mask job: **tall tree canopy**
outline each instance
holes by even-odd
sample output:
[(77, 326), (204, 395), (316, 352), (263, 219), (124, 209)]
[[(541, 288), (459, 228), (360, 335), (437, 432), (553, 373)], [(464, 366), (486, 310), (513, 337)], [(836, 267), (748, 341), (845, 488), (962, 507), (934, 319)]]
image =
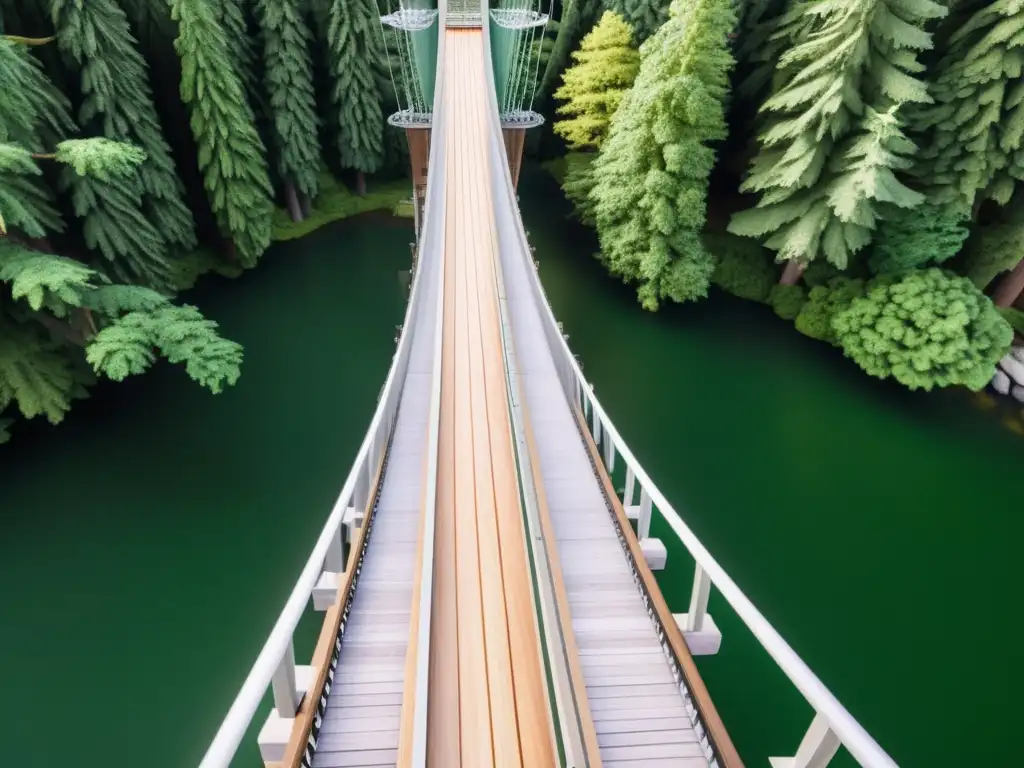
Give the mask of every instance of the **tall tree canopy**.
[(271, 232), (272, 194), (264, 147), (254, 126), (253, 113), (246, 99), (241, 79), (233, 67), (224, 35), (209, 0), (171, 0), (173, 17), (179, 24), (179, 35), (174, 44), (182, 61), (181, 99), (190, 106), (192, 131), (199, 146), (198, 160), (211, 205), (223, 234), (231, 239), (242, 265), (252, 266), (269, 245)]
[(371, 0), (331, 0), (328, 34), (333, 82), (332, 101), (337, 117), (336, 125), (339, 149), (343, 166), (357, 171), (359, 193), (365, 193), (364, 174), (379, 170), (384, 158), (384, 119), (376, 70), (385, 65), (380, 37), (377, 5)]
[(303, 194), (308, 200), (316, 196), (318, 171), (320, 166), (320, 148), (310, 47), (312, 40), (304, 15), (306, 5), (300, 0), (259, 0), (257, 7), (264, 38), (266, 63), (265, 80), (273, 115), (274, 137), (277, 168), (285, 184), (286, 196), (292, 218), (298, 220), (303, 216), (296, 192)]
[(761, 194), (757, 208), (734, 215), (729, 228), (733, 233), (761, 238), (781, 259), (801, 268), (820, 256), (843, 269), (852, 255), (870, 243), (872, 231), (887, 207), (911, 208), (924, 199), (899, 181), (895, 172), (906, 170), (916, 149), (903, 133), (900, 104), (929, 102), (926, 85), (913, 75), (921, 71), (915, 55), (931, 46), (931, 37), (923, 28), (927, 21), (944, 16), (946, 8), (930, 0), (797, 0), (780, 21), (775, 36), (788, 44), (778, 63), (777, 90), (762, 107), (767, 119), (759, 139), (760, 148), (742, 190)]
[(670, 4), (665, 0), (606, 0), (605, 7), (609, 10), (614, 12), (631, 26), (635, 34), (635, 39), (638, 43), (642, 43), (652, 36), (668, 20)]
[(554, 94), (555, 98), (564, 101), (555, 111), (564, 117), (554, 123), (554, 132), (564, 138), (571, 149), (598, 150), (608, 133), (611, 120), (627, 91), (631, 88), (639, 70), (640, 54), (632, 45), (632, 30), (615, 12), (606, 11), (592, 31), (584, 37), (578, 50), (572, 53), (573, 65), (563, 74), (563, 84)]
[(71, 188), (77, 215), (83, 217), (86, 245), (101, 252), (119, 279), (161, 287), (167, 287), (169, 250), (188, 251), (196, 247), (195, 227), (168, 144), (163, 136), (148, 79), (146, 65), (136, 48), (125, 14), (114, 0), (52, 0), (52, 11), (60, 49), (80, 68), (82, 97), (78, 117), (83, 129), (110, 139), (132, 143), (145, 151), (146, 159), (135, 174), (105, 181), (64, 170), (64, 183)]
[(628, 281), (639, 283), (638, 296), (644, 308), (655, 310), (664, 297), (679, 302), (706, 296), (715, 262), (699, 238), (706, 219), (707, 184), (716, 156), (710, 144), (725, 138), (727, 132), (723, 105), (729, 91), (729, 73), (733, 63), (727, 39), (736, 22), (732, 0), (674, 0), (668, 22), (642, 48), (642, 63), (632, 91), (626, 97), (611, 124), (611, 132), (594, 167), (595, 185), (592, 192), (602, 253), (611, 271)]
[(937, 67), (937, 75), (929, 90), (936, 103), (919, 111), (914, 127), (926, 137), (917, 173), (936, 202), (951, 206), (967, 218), (979, 200), (989, 198), (1006, 205), (1012, 195), (1016, 183), (1024, 180), (1024, 0), (972, 0), (956, 7), (957, 26)]

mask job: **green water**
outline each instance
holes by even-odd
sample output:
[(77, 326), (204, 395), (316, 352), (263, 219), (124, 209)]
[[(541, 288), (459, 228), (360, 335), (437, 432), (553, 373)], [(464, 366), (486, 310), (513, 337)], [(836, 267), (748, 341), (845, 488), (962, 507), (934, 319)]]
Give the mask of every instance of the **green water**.
[[(13, 444), (0, 448), (0, 681), (0, 741), (5, 765), (45, 768), (73, 763), (79, 768), (187, 768), (196, 764), (272, 625), (349, 469), (383, 381), (405, 299), (396, 273), (408, 266), (408, 224), (372, 217), (351, 221), (271, 251), (260, 268), (236, 281), (207, 280), (191, 298), (247, 348), (243, 379), (225, 395), (212, 398), (170, 366), (103, 392), (77, 407), (64, 425), (19, 431)], [(1004, 431), (956, 394), (913, 395), (861, 376), (827, 347), (804, 339), (760, 307), (718, 296), (701, 305), (648, 315), (591, 261), (588, 233), (563, 222), (564, 206), (546, 176), (524, 173), (521, 196), (549, 295), (604, 404), (650, 474), (749, 596), (862, 723), (903, 766), (1018, 765), (1007, 737), (1018, 709), (1010, 693), (1024, 682), (1008, 606), (1022, 583), (1015, 552), (1022, 528), (1009, 487), (1024, 458), (1024, 441)], [(749, 767), (765, 765), (768, 754), (791, 754), (811, 713), (727, 609), (713, 596), (710, 610), (726, 634), (721, 655), (700, 661), (710, 689)], [(673, 610), (686, 610), (691, 575), (685, 555), (671, 545), (663, 586)], [(317, 627), (315, 615), (301, 627), (297, 656), (307, 658)], [(252, 735), (236, 764), (249, 768), (259, 764)]]

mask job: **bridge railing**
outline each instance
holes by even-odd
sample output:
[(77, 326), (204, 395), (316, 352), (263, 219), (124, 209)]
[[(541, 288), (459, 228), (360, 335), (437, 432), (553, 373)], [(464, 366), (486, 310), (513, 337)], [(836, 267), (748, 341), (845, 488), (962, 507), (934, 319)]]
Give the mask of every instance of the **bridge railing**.
[[(643, 469), (595, 395), (555, 318), (534, 264), (528, 266), (531, 288), (540, 309), (546, 337), (567, 399), (582, 409), (595, 443), (602, 451), (607, 471), (611, 474), (618, 458), (625, 464), (625, 487), (622, 498), (623, 507), (637, 519), (637, 534), (642, 543), (649, 538), (652, 515), (656, 509), (696, 562), (689, 608), (682, 629), (686, 637), (702, 632), (710, 622), (708, 603), (712, 586), (716, 588), (759, 643), (815, 711), (812, 721), (793, 757), (771, 758), (772, 768), (825, 768), (842, 745), (864, 768), (898, 768), (893, 760), (843, 706), (758, 610), (705, 547)], [(521, 246), (518, 250), (528, 259), (532, 252), (525, 233), (520, 226)], [(507, 194), (515, 202), (515, 193), (506, 174)], [(633, 504), (638, 491), (639, 501)]]
[[(322, 578), (333, 584), (345, 569), (342, 534), (350, 516), (364, 510), (375, 489), (373, 485), (393, 431), (410, 359), (415, 322), (426, 295), (438, 289), (441, 264), (428, 264), (427, 253), (439, 259), (442, 255), (435, 241), (445, 227), (434, 210), (439, 203), (428, 202), (420, 251), (400, 336), (376, 409), (348, 476), (284, 607), (204, 756), (199, 768), (228, 768), (268, 689), (272, 689), (277, 715), (286, 721), (295, 717), (301, 703), (303, 691), (298, 687), (293, 644), (294, 633), (316, 587)], [(417, 672), (415, 725), (415, 751), (421, 754), (425, 740), (426, 705), (426, 655)], [(421, 606), (421, 624), (416, 637), (429, 648), (430, 582), (428, 577), (418, 598)], [(440, 174), (433, 173), (428, 176), (429, 201), (443, 201), (443, 191), (437, 189), (443, 182)], [(436, 158), (443, 150), (443, 141), (437, 140), (431, 146), (431, 168), (443, 168), (443, 160)], [(439, 397), (434, 385), (431, 397), (431, 414), (435, 423)], [(423, 573), (432, 574), (432, 557), (424, 557)], [(439, 311), (435, 317), (424, 316), (421, 323), (440, 323)], [(431, 446), (436, 448), (436, 425), (431, 431)], [(439, 75), (434, 104), (440, 99), (441, 86)], [(422, 279), (425, 272), (433, 277), (429, 282)], [(440, 344), (440, 328), (434, 343)], [(434, 493), (427, 493), (432, 505)], [(433, 374), (439, 381), (439, 370)], [(434, 354), (440, 360), (437, 347)]]

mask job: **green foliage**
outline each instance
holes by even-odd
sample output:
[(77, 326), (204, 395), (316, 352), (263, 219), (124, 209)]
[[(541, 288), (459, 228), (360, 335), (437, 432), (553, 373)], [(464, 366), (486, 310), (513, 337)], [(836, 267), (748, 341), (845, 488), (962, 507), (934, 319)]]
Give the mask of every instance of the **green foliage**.
[(377, 5), (371, 0), (331, 0), (328, 34), (331, 73), (333, 81), (332, 102), (337, 118), (336, 126), (338, 147), (344, 167), (368, 173), (378, 170), (383, 162), (384, 142), (384, 117), (375, 72), (384, 65), (384, 52), (381, 48)]
[(840, 276), (832, 279), (825, 285), (820, 285), (811, 289), (807, 301), (801, 308), (795, 322), (796, 328), (801, 334), (836, 345), (836, 340), (832, 325), (833, 318), (840, 312), (848, 308), (853, 300), (863, 295), (865, 288), (865, 281)]
[(876, 274), (901, 272), (946, 262), (959, 252), (970, 233), (960, 217), (934, 205), (926, 203), (911, 211), (883, 220), (876, 235), (869, 263), (871, 271)]
[(68, 316), (70, 308), (82, 306), (84, 293), (95, 287), (95, 272), (80, 262), (64, 257), (32, 250), (6, 238), (0, 238), (0, 281), (6, 284), (14, 301), (23, 300), (34, 310), (45, 310), (57, 317), (62, 318)]
[(702, 238), (706, 248), (715, 257), (716, 266), (710, 282), (731, 294), (749, 300), (766, 303), (773, 287), (777, 282), (777, 272), (770, 254), (756, 242), (725, 233), (705, 233)]
[(839, 347), (868, 374), (881, 378), (892, 377), (910, 389), (963, 385), (974, 391), (984, 388), (992, 378), (995, 366), (1012, 344), (1012, 330), (990, 301), (968, 280), (935, 267), (904, 274), (878, 277), (871, 281), (864, 296), (853, 301), (848, 308), (835, 315), (832, 324)]
[(908, 102), (927, 102), (926, 85), (912, 74), (922, 71), (915, 56), (931, 46), (931, 37), (922, 29), (927, 21), (944, 16), (946, 9), (930, 0), (826, 0), (796, 0), (779, 22), (773, 39), (786, 47), (778, 62), (775, 93), (763, 104), (764, 124), (758, 140), (760, 146), (742, 190), (761, 194), (757, 208), (734, 215), (729, 231), (746, 236), (760, 238), (784, 260), (793, 260), (805, 265), (822, 256), (843, 269), (852, 255), (870, 243), (875, 224), (887, 207), (912, 208), (924, 199), (899, 181), (895, 173), (908, 169), (916, 146), (903, 135), (899, 106)]
[(329, 223), (374, 210), (392, 209), (398, 202), (407, 198), (409, 194), (409, 181), (405, 179), (390, 182), (372, 183), (366, 195), (359, 195), (351, 191), (326, 172), (321, 172), (318, 179), (320, 193), (314, 202), (311, 215), (300, 222), (293, 222), (285, 210), (279, 209), (275, 211), (273, 223), (273, 241), (290, 240), (303, 237)]
[(25, 46), (11, 42), (8, 38), (0, 37), (0, 101), (0, 141), (18, 144), (33, 152), (43, 152), (76, 128), (68, 113), (68, 101), (45, 76), (40, 62), (28, 52)]
[(1018, 334), (1024, 335), (1024, 311), (1011, 307), (997, 307), (996, 309), (1000, 314)]
[[(809, 288), (813, 288), (820, 285), (824, 285), (834, 278), (844, 273), (827, 261), (822, 260), (813, 262), (807, 267), (801, 276), (802, 282)], [(851, 270), (844, 270), (848, 272)]]
[(667, 20), (670, 14), (670, 3), (666, 0), (605, 0), (605, 6), (629, 24), (634, 31), (637, 42), (642, 43), (655, 34), (658, 30)]
[(779, 317), (791, 321), (796, 319), (807, 300), (806, 290), (801, 285), (786, 285), (777, 283), (771, 288), (768, 298), (768, 302)]
[(69, 359), (58, 344), (48, 339), (42, 328), (33, 323), (17, 323), (0, 314), (0, 413), (13, 403), (25, 418), (43, 416), (52, 424), (60, 423), (70, 408), (72, 399), (80, 394), (81, 384)]
[[(146, 160), (107, 190), (93, 179), (65, 174), (65, 182), (80, 199), (76, 204), (76, 213), (91, 231), (87, 244), (98, 249), (124, 279), (134, 279), (159, 284), (166, 279), (167, 249), (188, 250), (196, 246), (195, 226), (155, 105), (146, 64), (131, 33), (126, 14), (114, 0), (50, 0), (59, 47), (81, 72), (82, 102), (77, 115), (85, 130), (141, 148)], [(126, 268), (117, 268), (124, 259), (135, 262)]]
[(317, 116), (310, 49), (312, 37), (305, 19), (305, 3), (298, 0), (257, 0), (257, 10), (263, 32), (266, 64), (265, 83), (273, 116), (274, 137), (278, 171), (285, 180), (294, 184), (301, 193), (314, 198), (317, 193), (317, 175), (320, 165), (319, 121)]
[(595, 226), (596, 222), (595, 202), (591, 195), (595, 182), (593, 165), (597, 155), (593, 153), (569, 153), (565, 158), (564, 176), (561, 185), (564, 192), (569, 200), (573, 203), (576, 216), (582, 222), (590, 226)]
[(1020, 0), (994, 0), (990, 2), (969, 4), (949, 40), (930, 91), (935, 105), (919, 110), (914, 127), (928, 137), (917, 172), (928, 187), (935, 201), (952, 207), (966, 217), (979, 199), (992, 199), (1004, 204), (1010, 200), (1016, 182), (1024, 180), (1024, 2)]
[(38, 179), (42, 172), (26, 149), (13, 144), (0, 144), (0, 232), (6, 233), (8, 228), (17, 228), (30, 237), (43, 237), (50, 231), (59, 231), (64, 227), (61, 219), (51, 204), (49, 195)]
[(563, 74), (563, 84), (553, 95), (565, 103), (556, 108), (557, 114), (567, 116), (554, 124), (554, 132), (565, 139), (571, 150), (599, 149), (608, 133), (610, 122), (625, 94), (632, 86), (639, 70), (640, 54), (631, 44), (632, 29), (616, 14), (609, 11), (603, 14), (597, 26), (583, 38), (580, 48), (571, 54), (575, 63)]
[(73, 169), (80, 176), (90, 176), (100, 181), (108, 181), (133, 175), (146, 156), (143, 151), (131, 145), (102, 138), (88, 138), (86, 139), (71, 139), (60, 142), (56, 147), (55, 159)]
[(233, 67), (224, 34), (210, 5), (211, 0), (171, 0), (172, 16), (179, 24), (179, 35), (174, 44), (182, 64), (180, 91), (182, 100), (190, 107), (192, 132), (198, 144), (198, 162), (211, 205), (223, 233), (233, 239), (241, 263), (245, 266), (253, 266), (269, 244), (271, 231), (272, 194), (264, 148), (254, 125), (253, 113), (246, 99), (242, 81)]
[(216, 333), (217, 323), (204, 318), (195, 307), (167, 305), (150, 312), (131, 312), (119, 318), (102, 330), (91, 340), (86, 352), (87, 359), (97, 372), (117, 381), (145, 371), (155, 359), (154, 347), (172, 363), (184, 363), (189, 376), (198, 383), (218, 394), (225, 384), (233, 385), (239, 377), (243, 351), (240, 345), (222, 338)]
[(728, 35), (736, 22), (731, 0), (675, 0), (670, 19), (643, 48), (641, 68), (635, 84), (612, 121), (611, 132), (594, 167), (595, 185), (592, 194), (603, 255), (612, 273), (639, 284), (638, 295), (643, 307), (654, 311), (664, 297), (679, 302), (705, 297), (714, 267), (713, 257), (704, 247), (699, 234), (705, 223), (707, 184), (716, 156), (710, 144), (726, 137), (723, 104), (730, 86), (728, 77), (733, 61), (728, 49)]
[(987, 226), (977, 226), (963, 249), (962, 258), (958, 260), (958, 270), (964, 274), (980, 289), (984, 290), (1000, 273), (1012, 269), (1020, 260), (1024, 251), (1024, 199), (1012, 204), (1004, 220)]

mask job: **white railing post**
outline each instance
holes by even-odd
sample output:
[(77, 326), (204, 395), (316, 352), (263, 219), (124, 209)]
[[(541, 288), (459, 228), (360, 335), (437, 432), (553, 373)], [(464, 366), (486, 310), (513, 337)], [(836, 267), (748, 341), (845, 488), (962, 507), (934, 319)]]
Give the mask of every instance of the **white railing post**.
[(685, 632), (698, 632), (702, 631), (706, 617), (711, 585), (710, 577), (698, 562), (695, 567), (695, 573), (689, 608), (684, 629)]
[(640, 541), (649, 538), (652, 513), (652, 499), (645, 487), (641, 486), (640, 505), (637, 524), (637, 537)]
[(773, 768), (825, 768), (836, 754), (841, 743), (840, 739), (831, 728), (826, 718), (818, 712), (802, 740), (793, 758), (783, 758), (775, 757), (768, 759)]
[(622, 503), (628, 514), (629, 509), (633, 503), (635, 484), (635, 476), (633, 468), (627, 463), (624, 493)]
[(595, 409), (593, 416), (593, 425), (592, 434), (596, 446), (600, 451), (602, 427), (600, 419)]
[(298, 693), (296, 689), (296, 668), (293, 641), (290, 641), (284, 655), (271, 680), (274, 702), (279, 716), (283, 718), (293, 718), (298, 710), (299, 702)]
[(613, 439), (610, 433), (606, 433), (606, 444), (605, 457), (606, 465), (609, 476), (611, 476), (614, 471), (615, 460), (616, 456), (616, 447)]

